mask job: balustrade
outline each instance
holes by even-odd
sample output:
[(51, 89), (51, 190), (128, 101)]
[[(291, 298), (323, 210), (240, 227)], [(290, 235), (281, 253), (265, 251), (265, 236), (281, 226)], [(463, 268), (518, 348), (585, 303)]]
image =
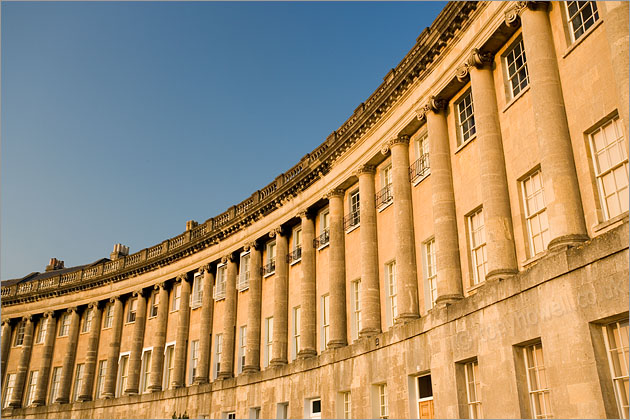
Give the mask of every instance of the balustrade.
[(425, 153), (418, 159), (409, 167), (409, 171), (410, 181), (414, 182), (426, 176), (430, 173), (429, 159), (429, 155)]
[(360, 211), (357, 209), (344, 217), (344, 230), (348, 230), (360, 224)]
[(290, 263), (295, 262), (300, 260), (302, 255), (302, 250), (301, 246), (297, 245), (295, 249), (286, 256), (287, 263)]
[(392, 186), (393, 185), (389, 184), (375, 194), (375, 203), (377, 208), (383, 207), (392, 202), (393, 200)]

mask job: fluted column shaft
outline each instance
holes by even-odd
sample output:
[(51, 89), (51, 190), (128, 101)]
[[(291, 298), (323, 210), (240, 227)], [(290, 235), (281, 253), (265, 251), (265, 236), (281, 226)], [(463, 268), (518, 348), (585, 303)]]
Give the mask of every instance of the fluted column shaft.
[(217, 376), (218, 380), (233, 377), (233, 367), (235, 343), (236, 312), (237, 306), (236, 298), (237, 293), (236, 286), (236, 280), (238, 269), (236, 260), (234, 256), (230, 255), (227, 259), (226, 288), (226, 292), (223, 331), (222, 351), (220, 361), (220, 370)]
[(261, 330), (262, 281), (262, 275), (261, 271), (262, 263), (262, 253), (258, 244), (252, 243), (250, 246), (250, 282), (249, 287), (248, 314), (246, 356), (245, 365), (242, 372), (249, 373), (253, 373), (260, 370), (260, 352)]
[(92, 400), (93, 386), (98, 354), (98, 348), (100, 336), (102, 315), (102, 307), (96, 302), (91, 304), (87, 307), (92, 311), (92, 318), (87, 347), (86, 355), (84, 379), (78, 397), (78, 401), (87, 401)]
[(0, 348), (1, 358), (0, 374), (2, 375), (2, 389), (4, 389), (4, 382), (6, 367), (11, 347), (11, 340), (12, 330), (10, 320), (6, 320), (2, 322), (2, 332)]
[(193, 379), (196, 384), (203, 384), (209, 382), (210, 342), (211, 338), (213, 317), (214, 301), (212, 293), (214, 281), (214, 276), (210, 271), (209, 265), (200, 268), (203, 278), (202, 301), (200, 335), (200, 353), (196, 372), (197, 376)]
[(316, 347), (316, 269), (315, 254), (316, 250), (313, 246), (313, 242), (315, 238), (315, 223), (313, 217), (306, 211), (300, 212), (301, 224), (301, 243), (302, 255), (301, 260), (302, 276), (300, 295), (300, 347), (297, 354), (301, 358), (313, 357), (317, 354)]
[[(486, 238), (487, 266), (486, 279), (490, 280), (508, 277), (517, 273), (518, 269), (514, 244), (514, 239), (507, 179), (500, 124), (492, 71), (492, 60), (488, 58), (487, 63), (470, 67), (470, 75), (477, 133), (481, 158), (479, 163), (481, 175), (481, 187), (483, 206), (483, 214)], [(481, 282), (485, 279), (477, 279)]]
[(375, 167), (371, 165), (364, 165), (357, 170), (359, 182), (360, 200), (360, 251), (361, 273), (360, 301), (361, 309), (361, 330), (356, 332), (361, 337), (370, 336), (381, 332), (381, 317), (378, 251), (375, 194)]
[(275, 232), (277, 253), (276, 254), (276, 263), (274, 283), (274, 310), (273, 333), (272, 359), (270, 362), (271, 366), (287, 364), (288, 360), (287, 356), (288, 352), (288, 265), (287, 257), (288, 251), (288, 235), (279, 228)]
[(529, 75), (535, 126), (538, 140), (550, 236), (549, 249), (557, 248), (582, 242), (588, 239), (585, 223), (565, 108), (550, 22), (546, 7), (536, 4), (535, 8), (526, 7), (521, 11), (522, 31)]
[(23, 394), (31, 356), (33, 340), (33, 326), (34, 324), (31, 316), (24, 317), (22, 322), (25, 322), (24, 336), (20, 356), (18, 363), (15, 384), (11, 399), (9, 403), (10, 407), (20, 407), (22, 403)]
[(437, 271), (437, 304), (448, 304), (462, 298), (461, 270), (454, 193), (453, 186), (448, 133), (446, 117), (442, 107), (437, 108), (432, 107), (426, 112), (426, 116), (430, 149), (432, 189), (432, 201), (434, 224), (435, 252)]
[(123, 390), (125, 394), (138, 394), (139, 392), (140, 375), (142, 359), (142, 354), (147, 314), (147, 299), (142, 290), (133, 293), (137, 299), (136, 308), (136, 315), (130, 355), (129, 360), (129, 372), (127, 384), (127, 389)]
[(56, 332), (56, 319), (53, 312), (48, 312), (43, 315), (47, 320), (46, 334), (44, 340), (44, 345), (42, 351), (40, 367), (33, 405), (38, 406), (45, 405), (48, 387), (48, 381), (51, 369)]
[(80, 315), (77, 307), (73, 308), (69, 308), (68, 311), (71, 317), (68, 336), (65, 351), (61, 372), (60, 381), (59, 394), (55, 402), (62, 403), (68, 403), (70, 399), (70, 389), (71, 391), (74, 368), (79, 331), (80, 321)]
[(158, 392), (162, 390), (164, 359), (164, 354), (166, 339), (166, 335), (168, 319), (169, 305), (168, 291), (164, 283), (160, 283), (153, 286), (158, 292), (158, 313), (156, 322), (157, 324), (155, 329), (152, 333), (154, 334), (154, 343), (153, 347), (151, 365), (150, 384), (149, 389), (153, 392)]
[(191, 290), (191, 286), (185, 273), (177, 278), (181, 283), (181, 290), (176, 337), (176, 341), (174, 355), (174, 369), (172, 383), (173, 388), (185, 387), (185, 379), (187, 352), (187, 348), (189, 332), (190, 310), (189, 299)]
[(347, 345), (346, 289), (345, 268), (345, 242), (344, 221), (343, 190), (335, 189), (328, 194), (329, 202), (330, 232), (329, 237), (329, 264), (330, 336), (327, 344), (327, 348), (337, 348)]
[(114, 303), (114, 310), (112, 326), (107, 363), (107, 368), (103, 393), (103, 398), (114, 398), (118, 367), (118, 362), (120, 351), (123, 321), (123, 304), (120, 297), (116, 297), (109, 300)]

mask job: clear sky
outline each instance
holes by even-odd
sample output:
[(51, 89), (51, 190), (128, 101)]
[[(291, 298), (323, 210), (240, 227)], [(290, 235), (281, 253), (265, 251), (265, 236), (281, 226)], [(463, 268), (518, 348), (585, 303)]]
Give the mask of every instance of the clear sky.
[(43, 271), (51, 256), (65, 261), (65, 267), (84, 264), (109, 256), (115, 242), (129, 246), (132, 253), (184, 232), (187, 219), (202, 222), (250, 196), (300, 160), (339, 127), (378, 86), (389, 70), (396, 66), (446, 3), (434, 2), (1, 2), (1, 144), (0, 155), (1, 219), (0, 266), (2, 279), (19, 278), (33, 271)]

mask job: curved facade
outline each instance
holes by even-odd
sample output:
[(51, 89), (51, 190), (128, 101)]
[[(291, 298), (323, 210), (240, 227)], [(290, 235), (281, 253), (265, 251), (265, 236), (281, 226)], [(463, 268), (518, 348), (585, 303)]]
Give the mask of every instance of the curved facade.
[(182, 234), (133, 254), (118, 244), (109, 258), (72, 269), (53, 259), (45, 272), (2, 282), (2, 416), (18, 418), (158, 418), (187, 415), (191, 418), (542, 417), (628, 417), (628, 2), (457, 2), (447, 4), (432, 26), (421, 33), (415, 46), (341, 127), (291, 169), (241, 203), (203, 223), (189, 222)]

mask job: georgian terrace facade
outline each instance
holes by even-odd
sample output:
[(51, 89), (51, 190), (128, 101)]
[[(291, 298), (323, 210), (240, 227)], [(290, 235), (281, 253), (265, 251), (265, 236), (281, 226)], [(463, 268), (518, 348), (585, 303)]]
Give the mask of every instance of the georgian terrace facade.
[(183, 234), (131, 255), (118, 244), (110, 258), (72, 269), (53, 259), (46, 271), (2, 283), (2, 417), (106, 418), (188, 416), (192, 418), (377, 417), (628, 417), (628, 4), (624, 2), (466, 2), (447, 4), (432, 26), (421, 33), (414, 48), (386, 75), (381, 86), (325, 142), (288, 171), (243, 202), (201, 224), (189, 221)]

